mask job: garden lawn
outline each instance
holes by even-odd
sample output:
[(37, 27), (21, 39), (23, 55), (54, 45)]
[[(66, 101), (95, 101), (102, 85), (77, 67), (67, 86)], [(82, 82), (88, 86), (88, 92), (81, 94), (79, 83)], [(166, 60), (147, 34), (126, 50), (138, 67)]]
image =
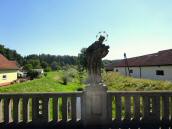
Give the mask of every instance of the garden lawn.
[(60, 72), (49, 72), (46, 77), (43, 77), (39, 79), (37, 79), (30, 81), (17, 84), (10, 85), (8, 86), (0, 87), (0, 93), (7, 92), (9, 93), (14, 92), (45, 92), (65, 92), (76, 91), (77, 89), (83, 87), (81, 86), (80, 86), (79, 82), (76, 81), (70, 82), (66, 85), (61, 84), (60, 81), (60, 77), (62, 73)]

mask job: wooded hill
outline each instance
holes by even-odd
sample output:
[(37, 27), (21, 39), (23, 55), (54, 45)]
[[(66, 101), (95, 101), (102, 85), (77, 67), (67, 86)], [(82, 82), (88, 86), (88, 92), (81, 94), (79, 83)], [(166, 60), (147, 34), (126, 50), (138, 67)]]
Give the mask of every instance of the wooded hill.
[(34, 54), (30, 55), (24, 57), (22, 56), (14, 50), (7, 48), (4, 45), (0, 44), (0, 53), (10, 60), (16, 60), (20, 66), (23, 66), (30, 69), (33, 68), (37, 68), (52, 69), (56, 69), (63, 66), (63, 67), (67, 65), (76, 65), (77, 63), (77, 57), (75, 56), (63, 55), (65, 56), (57, 55), (44, 54), (38, 55)]

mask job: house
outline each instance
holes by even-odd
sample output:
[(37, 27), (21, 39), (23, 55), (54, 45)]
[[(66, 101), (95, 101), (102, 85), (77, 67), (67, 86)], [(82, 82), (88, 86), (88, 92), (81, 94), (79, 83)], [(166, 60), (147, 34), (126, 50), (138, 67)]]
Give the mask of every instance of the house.
[(9, 60), (1, 54), (0, 55), (0, 86), (7, 85), (8, 85), (17, 80), (17, 72), (19, 68), (18, 67), (16, 61), (11, 61)]
[(113, 66), (113, 71), (118, 72), (122, 74), (127, 76), (129, 75), (133, 77), (140, 78), (152, 79), (161, 80), (165, 80), (172, 81), (172, 49), (168, 49), (170, 50), (166, 50), (160, 51), (156, 53), (145, 55), (137, 57), (130, 58), (121, 60), (120, 62), (114, 65)]

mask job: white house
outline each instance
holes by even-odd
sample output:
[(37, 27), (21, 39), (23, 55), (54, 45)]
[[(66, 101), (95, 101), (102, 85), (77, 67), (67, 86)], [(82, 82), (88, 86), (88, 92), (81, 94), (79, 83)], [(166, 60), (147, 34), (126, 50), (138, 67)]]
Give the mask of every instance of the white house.
[(156, 53), (145, 55), (137, 57), (130, 58), (121, 60), (120, 62), (110, 67), (113, 67), (113, 71), (118, 72), (124, 75), (129, 76), (130, 73), (130, 76), (138, 78), (154, 79), (159, 80), (165, 80), (172, 81), (172, 49), (168, 50), (166, 50), (160, 51)]

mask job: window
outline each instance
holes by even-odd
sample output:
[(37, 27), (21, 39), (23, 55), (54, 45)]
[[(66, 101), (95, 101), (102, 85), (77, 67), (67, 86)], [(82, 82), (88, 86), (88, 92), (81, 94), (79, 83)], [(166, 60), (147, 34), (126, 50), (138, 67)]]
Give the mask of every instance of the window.
[(133, 73), (133, 70), (131, 69), (130, 68), (129, 73)]
[(3, 75), (2, 78), (4, 80), (8, 79), (7, 78), (7, 75)]
[(117, 72), (120, 70), (116, 69), (116, 73)]
[(160, 75), (163, 76), (164, 75), (164, 71), (162, 70), (156, 70), (156, 75)]

